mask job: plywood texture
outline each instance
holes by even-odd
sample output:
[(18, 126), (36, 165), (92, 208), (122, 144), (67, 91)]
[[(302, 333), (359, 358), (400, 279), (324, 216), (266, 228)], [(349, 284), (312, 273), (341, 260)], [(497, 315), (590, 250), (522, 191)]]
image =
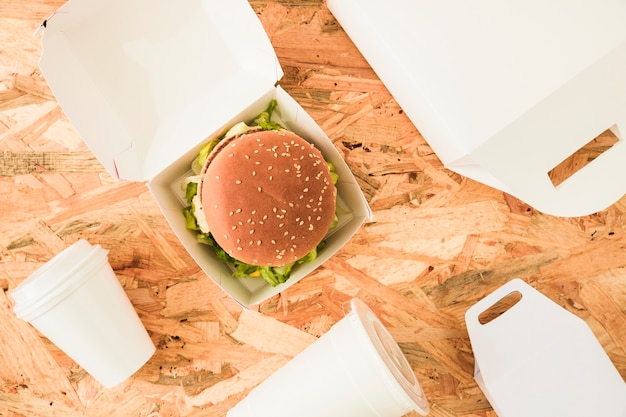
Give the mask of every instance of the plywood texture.
[[(626, 198), (597, 214), (576, 218), (560, 218), (541, 214), (514, 198), (446, 170), (321, 1), (251, 1), (271, 39), (286, 75), (279, 83), (310, 113), (333, 141), (354, 172), (374, 212), (374, 220), (366, 223), (340, 252), (299, 284), (246, 312), (202, 273), (170, 230), (144, 183), (113, 180), (88, 150), (62, 112), (39, 72), (40, 39), (33, 35), (41, 21), (65, 2), (61, 0), (3, 0), (0, 5), (0, 288), (0, 416), (222, 416), (255, 386), (326, 331), (343, 316), (343, 303), (358, 296), (379, 315), (407, 356), (431, 404), (431, 416), (495, 417), (494, 413), (473, 379), (474, 359), (462, 316), (473, 303), (514, 277), (520, 277), (589, 324), (622, 376), (626, 377)], [(110, 249), (110, 262), (158, 349), (153, 358), (129, 380), (112, 389), (104, 389), (66, 355), (12, 313), (11, 290), (54, 255), (81, 237)]]

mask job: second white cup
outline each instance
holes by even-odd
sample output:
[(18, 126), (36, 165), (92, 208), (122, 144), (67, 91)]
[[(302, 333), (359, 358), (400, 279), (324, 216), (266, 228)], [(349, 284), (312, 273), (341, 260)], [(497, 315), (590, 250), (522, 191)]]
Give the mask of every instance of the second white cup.
[(423, 415), (429, 412), (428, 403), (408, 361), (388, 331), (370, 309), (360, 299), (351, 300), (351, 311), (326, 333), (249, 393), (250, 394), (228, 412), (227, 417), (400, 417), (414, 410)]
[(99, 245), (92, 245), (83, 239), (68, 247), (21, 283), (11, 294), (15, 302), (14, 311), (17, 316), (31, 324), (104, 386), (111, 387), (120, 383), (129, 377), (148, 361), (155, 351), (155, 347), (109, 263), (106, 250)]

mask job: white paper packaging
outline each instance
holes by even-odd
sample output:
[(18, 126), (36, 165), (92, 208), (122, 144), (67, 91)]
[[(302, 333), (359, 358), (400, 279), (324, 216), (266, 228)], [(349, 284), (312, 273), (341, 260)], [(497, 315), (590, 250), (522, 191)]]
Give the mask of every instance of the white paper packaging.
[[(514, 279), (468, 309), (465, 317), (475, 359), (475, 379), (499, 417), (586, 417), (591, 416), (626, 417), (626, 384), (586, 323), (519, 279)], [(482, 325), (481, 315), (511, 295), (517, 295), (520, 300), (499, 316)]]
[(99, 245), (90, 245), (86, 240), (79, 240), (58, 254), (14, 289), (11, 294), (15, 302), (14, 311), (16, 316), (30, 323), (107, 388), (117, 385), (129, 377), (149, 360), (156, 348), (109, 264), (106, 251)]
[[(558, 216), (581, 216), (605, 209), (626, 193), (626, 148), (624, 135), (626, 128), (626, 3), (621, 0), (572, 2), (567, 0), (468, 1), (460, 0), (328, 0), (328, 7), (447, 168), (517, 197), (541, 211)], [(552, 169), (608, 128), (620, 141), (555, 188), (548, 175)]]
[[(283, 74), (272, 46), (259, 20), (247, 1), (189, 0), (182, 2), (171, 0), (115, 0), (104, 2), (97, 0), (70, 0), (49, 19), (43, 31), (41, 69), (57, 100), (83, 139), (110, 174), (119, 179), (146, 181), (155, 199), (177, 236), (201, 268), (232, 297), (243, 305), (256, 304), (293, 285), (326, 260), (348, 241), (371, 212), (354, 177), (331, 141), (298, 103), (276, 84)], [(344, 213), (316, 261), (297, 267), (288, 282), (272, 288), (260, 279), (234, 279), (228, 267), (217, 260), (209, 247), (196, 243), (194, 232), (187, 230), (181, 211), (185, 203), (180, 185), (203, 142), (224, 132), (236, 122), (248, 122), (266, 107), (271, 99), (278, 100), (276, 114), (278, 121), (313, 143), (335, 167), (339, 175), (338, 198)]]
[(360, 300), (356, 298), (350, 301), (351, 310), (345, 317), (334, 325), (330, 330), (254, 389), (228, 413), (229, 417), (400, 417), (413, 410), (422, 415), (429, 414), (429, 405), (411, 367), (399, 347), (374, 313)]

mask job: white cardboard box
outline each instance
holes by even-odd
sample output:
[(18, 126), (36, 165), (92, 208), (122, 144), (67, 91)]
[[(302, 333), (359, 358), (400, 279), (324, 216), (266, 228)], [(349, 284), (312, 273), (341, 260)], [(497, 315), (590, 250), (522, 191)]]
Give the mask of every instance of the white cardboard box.
[[(626, 62), (626, 4), (623, 0), (581, 1), (557, 0), (518, 0), (514, 1), (482, 0), (328, 0), (327, 5), (365, 57), (447, 168), (517, 197), (545, 213), (562, 216), (586, 215), (604, 209), (623, 196), (626, 191)], [(616, 135), (618, 142), (592, 162), (555, 188), (548, 174), (553, 168), (608, 128)]]
[[(626, 417), (626, 385), (615, 367), (586, 323), (519, 279), (514, 279), (480, 301), (468, 310), (465, 318), (475, 359), (475, 379), (499, 417), (586, 417), (591, 416)], [(517, 302), (491, 321), (481, 320), (483, 314), (508, 297), (517, 295)]]
[[(113, 177), (128, 180), (146, 181), (156, 201), (179, 239), (202, 269), (233, 298), (243, 305), (256, 304), (293, 285), (329, 258), (351, 238), (371, 212), (354, 177), (329, 138), (297, 102), (276, 84), (283, 74), (272, 46), (259, 20), (247, 1), (187, 0), (180, 2), (172, 0), (112, 0), (70, 0), (48, 19), (43, 30), (43, 50), (40, 67), (52, 91), (66, 114), (86, 143)], [(216, 259), (211, 248), (196, 242), (195, 232), (187, 230), (181, 210), (185, 204), (180, 181), (191, 172), (190, 165), (203, 143), (240, 121), (248, 122), (266, 108), (272, 98), (278, 101), (274, 117), (287, 128), (310, 140), (336, 168), (338, 175), (338, 202), (349, 214), (341, 215), (339, 224), (326, 239), (327, 243), (314, 262), (297, 266), (286, 283), (273, 288), (260, 279), (235, 279), (227, 266)]]

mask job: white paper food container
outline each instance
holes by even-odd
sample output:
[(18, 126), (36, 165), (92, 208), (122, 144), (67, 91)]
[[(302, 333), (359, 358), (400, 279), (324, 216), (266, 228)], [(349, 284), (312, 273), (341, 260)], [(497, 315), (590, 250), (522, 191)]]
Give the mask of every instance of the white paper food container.
[[(146, 180), (154, 197), (177, 236), (201, 268), (233, 298), (244, 305), (256, 304), (291, 286), (320, 265), (348, 241), (371, 212), (354, 177), (333, 144), (311, 117), (282, 89), (274, 85), (283, 76), (276, 55), (258, 18), (247, 1), (189, 0), (181, 2), (170, 0), (141, 0), (127, 1), (71, 0), (47, 20), (43, 33), (43, 53), (40, 63), (41, 69), (57, 100), (86, 143), (113, 177), (129, 180)], [(221, 134), (238, 121), (248, 122), (266, 108), (271, 99), (279, 101), (274, 115), (284, 126), (314, 143), (335, 167), (340, 179), (338, 185), (338, 202), (349, 214), (343, 216), (316, 260), (298, 267), (286, 283), (273, 288), (260, 279), (234, 279), (228, 267), (217, 260), (209, 247), (196, 243), (194, 232), (187, 230), (181, 212), (185, 201), (179, 182), (191, 172), (190, 166), (202, 144), (209, 138)]]
[(111, 387), (127, 379), (150, 359), (156, 349), (132, 305), (108, 262), (107, 251), (98, 245), (90, 245), (86, 240), (80, 240), (58, 254), (25, 280), (10, 293), (15, 302), (14, 311), (17, 317), (29, 322), (58, 347), (106, 387)]
[[(468, 309), (465, 317), (475, 359), (475, 379), (499, 417), (553, 417), (557, 416), (578, 417), (596, 416), (611, 417), (626, 417), (626, 385), (620, 375), (586, 323), (519, 279), (514, 279)], [(519, 300), (501, 315), (482, 325), (480, 317), (492, 307), (513, 294), (519, 295)]]
[[(327, 5), (446, 167), (463, 175), (513, 195), (545, 213), (562, 216), (586, 215), (604, 209), (622, 197), (626, 191), (626, 147), (624, 143), (626, 126), (626, 3), (621, 0), (571, 2), (567, 0), (472, 1), (456, 0), (328, 0)], [(555, 188), (548, 175), (549, 171), (608, 128), (620, 141)]]
[(321, 337), (254, 389), (228, 413), (228, 417), (401, 417), (413, 411), (426, 416), (429, 412), (428, 402), (410, 365), (397, 344), (384, 326), (371, 310), (360, 300), (355, 298), (350, 301), (350, 312)]

